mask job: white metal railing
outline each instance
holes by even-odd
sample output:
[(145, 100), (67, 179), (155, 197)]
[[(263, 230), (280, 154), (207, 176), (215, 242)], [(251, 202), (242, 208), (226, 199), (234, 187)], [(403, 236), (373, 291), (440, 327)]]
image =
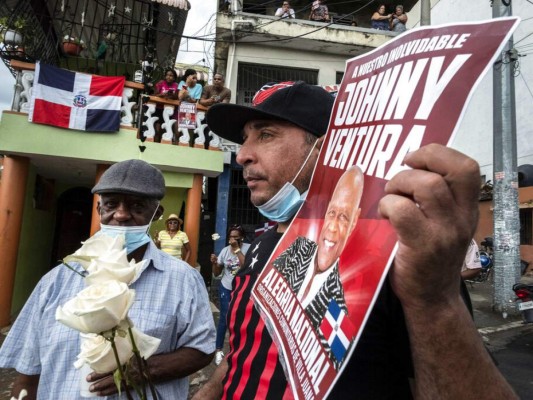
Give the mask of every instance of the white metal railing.
[[(175, 114), (175, 107), (179, 107), (179, 101), (173, 101), (163, 100), (153, 96), (145, 96), (147, 108), (144, 115), (138, 115), (142, 120), (141, 124), (146, 128), (143, 129), (145, 138), (149, 140), (154, 140), (156, 133), (155, 123), (158, 122), (159, 117), (152, 115), (154, 114), (158, 103), (163, 104), (163, 120), (161, 125), (162, 133), (162, 141), (167, 143), (172, 142), (173, 134), (173, 125), (178, 122), (173, 117)], [(185, 146), (189, 146), (191, 141), (191, 132), (195, 137), (193, 143), (194, 147), (204, 148), (208, 137), (209, 139), (209, 148), (221, 150), (222, 146), (221, 139), (214, 133), (210, 131), (205, 121), (205, 107), (198, 106), (195, 124), (195, 128), (190, 130), (185, 128), (180, 128), (179, 133), (178, 144)], [(33, 64), (24, 64), (27, 69), (17, 68), (18, 72), (15, 85), (15, 92), (12, 105), (12, 111), (24, 113), (29, 113), (29, 106), (35, 73)], [(135, 109), (137, 102), (132, 100), (135, 89), (139, 89), (143, 86), (136, 83), (127, 81), (125, 85), (122, 97), (121, 114), (121, 126), (130, 127), (134, 127), (135, 119)]]

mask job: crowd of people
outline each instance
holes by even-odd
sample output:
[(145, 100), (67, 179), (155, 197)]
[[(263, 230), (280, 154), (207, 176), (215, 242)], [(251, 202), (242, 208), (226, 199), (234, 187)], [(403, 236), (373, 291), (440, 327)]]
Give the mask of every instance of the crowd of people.
[[(185, 101), (193, 96), (213, 101), (206, 116), (208, 127), (222, 137), (242, 146), (235, 159), (242, 167), (252, 203), (267, 218), (278, 224), (247, 245), (243, 240), (245, 231), (238, 224), (228, 227), (228, 244), (219, 254), (210, 256), (213, 275), (222, 275), (219, 293), (221, 316), (216, 330), (205, 285), (198, 271), (186, 264), (191, 251), (179, 215), (170, 214), (154, 242), (148, 234), (151, 223), (165, 214), (161, 201), (165, 194), (165, 180), (160, 170), (141, 160), (127, 160), (111, 165), (91, 191), (98, 196), (97, 207), (102, 233), (111, 236), (124, 235), (128, 260), (145, 260), (130, 286), (135, 292), (135, 301), (128, 315), (137, 328), (162, 340), (157, 352), (146, 360), (146, 368), (159, 399), (187, 399), (189, 375), (209, 364), (214, 358), (218, 368), (193, 398), (198, 400), (226, 398), (290, 398), (291, 390), (278, 349), (259, 310), (254, 305), (251, 290), (305, 198), (323, 142), (335, 99), (321, 87), (300, 82), (285, 82), (262, 91), (261, 101), (248, 108), (222, 101), (222, 75), (205, 96), (197, 93), (195, 75), (187, 74), (177, 88)], [(350, 359), (335, 360), (345, 368), (330, 392), (330, 398), (386, 399), (435, 398), (463, 399), (472, 398), (516, 399), (516, 395), (495, 366), (478, 333), (468, 309), (460, 272), (475, 268), (476, 250), (471, 239), (477, 225), (479, 180), (479, 164), (460, 152), (432, 143), (408, 154), (403, 161), (409, 168), (390, 179), (377, 209), (381, 218), (388, 220), (396, 233), (398, 242), (394, 263), (381, 288), (358, 343)], [(26, 399), (80, 399), (80, 379), (85, 379), (94, 395), (118, 397), (113, 371), (83, 375), (72, 366), (81, 345), (80, 333), (56, 322), (56, 309), (85, 287), (82, 265), (57, 266), (42, 278), (16, 320), (0, 350), (0, 367), (18, 371), (11, 393), (17, 399), (23, 389), (29, 393)], [(341, 304), (345, 293), (336, 270), (339, 254), (346, 246), (346, 240), (358, 222), (363, 173), (356, 167), (348, 169), (336, 184), (317, 243), (304, 241), (309, 250), (306, 257), (293, 253), (294, 246), (275, 260), (276, 266), (303, 302), (316, 302), (309, 295), (309, 287), (324, 285), (336, 287), (336, 293), (325, 291), (321, 296), (338, 296)], [(173, 88), (176, 77), (171, 73), (165, 75), (166, 94)], [(229, 353), (223, 354), (225, 330), (229, 330)], [(313, 305), (308, 314), (311, 320), (321, 320), (313, 312), (321, 307)], [(342, 226), (329, 215), (344, 215)], [(332, 238), (328, 231), (337, 231), (340, 237)], [(324, 272), (332, 279), (319, 279)]]
[[(219, 103), (228, 103), (231, 99), (231, 90), (224, 86), (224, 76), (219, 73), (215, 73), (213, 77), (213, 84), (203, 87), (198, 81), (198, 74), (196, 70), (191, 68), (187, 69), (179, 81), (176, 71), (172, 68), (168, 68), (164, 74), (164, 79), (157, 82), (154, 86), (154, 95), (162, 99), (173, 100), (178, 100), (181, 102), (193, 104), (199, 104), (206, 107)], [(172, 126), (173, 135), (172, 142), (178, 144), (180, 126), (185, 127), (196, 126), (196, 120), (190, 111), (180, 115), (179, 107), (175, 107), (174, 113), (170, 118), (176, 121)], [(164, 105), (158, 102), (154, 116), (159, 118), (155, 123), (155, 132), (154, 142), (161, 142), (163, 131), (162, 132), (163, 113)]]
[[(402, 5), (397, 5), (392, 13), (387, 13), (387, 7), (381, 3), (371, 17), (370, 25), (373, 29), (397, 32), (404, 32), (406, 29), (406, 25), (408, 18)], [(310, 11), (308, 19), (312, 21), (323, 22), (331, 22), (330, 12), (325, 0), (314, 0), (309, 7)], [(280, 18), (296, 19), (296, 12), (291, 6), (289, 1), (285, 0), (273, 15)], [(357, 26), (356, 18), (352, 16), (350, 25)]]

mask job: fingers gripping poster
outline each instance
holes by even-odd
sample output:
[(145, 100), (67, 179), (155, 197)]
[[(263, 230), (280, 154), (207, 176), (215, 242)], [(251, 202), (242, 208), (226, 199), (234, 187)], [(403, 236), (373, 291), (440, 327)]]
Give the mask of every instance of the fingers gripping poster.
[(477, 84), (496, 59), (518, 23), (518, 19), (507, 18), (474, 23), (427, 27), (409, 31), (371, 52), (348, 61), (343, 81), (337, 95), (327, 132), (313, 176), (307, 199), (274, 251), (251, 293), (277, 346), (294, 397), (298, 399), (325, 398), (353, 352), (394, 255), (396, 236), (390, 224), (379, 216), (378, 205), (388, 180), (404, 169), (403, 160), (406, 154), (430, 143), (450, 144), (466, 105)]

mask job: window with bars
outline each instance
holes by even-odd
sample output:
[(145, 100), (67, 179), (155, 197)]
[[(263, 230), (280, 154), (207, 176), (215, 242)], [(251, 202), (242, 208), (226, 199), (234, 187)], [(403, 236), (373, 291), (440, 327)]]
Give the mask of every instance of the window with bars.
[(242, 175), (242, 169), (238, 168), (232, 168), (231, 173), (231, 178), (229, 204), (229, 220), (232, 223), (238, 223), (244, 226), (255, 226), (264, 222), (264, 219), (250, 200), (250, 192)]
[(520, 224), (520, 245), (533, 245), (533, 209), (529, 208), (523, 208), (519, 210)]
[(238, 69), (237, 92), (236, 103), (240, 105), (251, 105), (254, 94), (265, 84), (271, 82), (296, 81), (301, 80), (311, 84), (318, 84), (318, 70), (298, 68), (293, 68), (282, 66), (275, 66), (259, 64), (243, 63), (239, 63)]

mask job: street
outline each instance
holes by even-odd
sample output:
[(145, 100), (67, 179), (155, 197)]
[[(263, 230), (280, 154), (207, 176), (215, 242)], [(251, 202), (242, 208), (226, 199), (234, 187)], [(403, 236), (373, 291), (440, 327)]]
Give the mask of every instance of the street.
[[(468, 285), (474, 309), (474, 317), (476, 324), (488, 348), (497, 362), (499, 369), (506, 378), (522, 400), (533, 400), (533, 324), (523, 325), (519, 316), (503, 318), (491, 310), (491, 285), (488, 281), (480, 284)], [(213, 361), (210, 365), (190, 376), (190, 398), (211, 375), (216, 367)], [(0, 400), (9, 400), (11, 386), (15, 375), (13, 370), (0, 369)], [(8, 330), (4, 329), (0, 333), (0, 346)], [(218, 318), (218, 310), (213, 306), (213, 314), (216, 322)], [(216, 294), (214, 289), (210, 296), (212, 301), (216, 302)], [(227, 352), (227, 335), (225, 348)]]

